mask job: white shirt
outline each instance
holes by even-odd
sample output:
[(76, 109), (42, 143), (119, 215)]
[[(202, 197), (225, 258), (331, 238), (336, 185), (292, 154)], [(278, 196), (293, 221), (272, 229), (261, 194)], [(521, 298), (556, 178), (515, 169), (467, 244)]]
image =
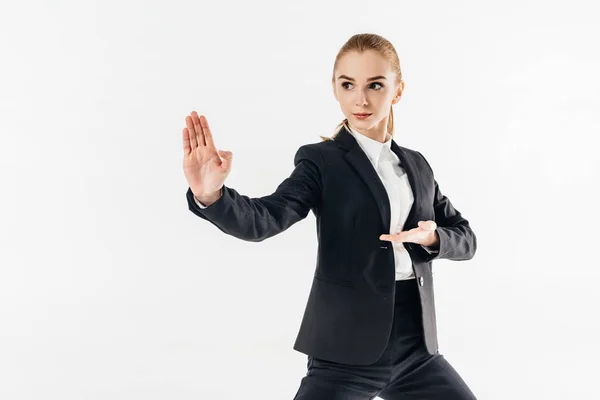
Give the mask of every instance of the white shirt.
[[(367, 155), (385, 188), (390, 202), (390, 217), (389, 234), (395, 234), (403, 230), (403, 227), (414, 201), (412, 190), (406, 172), (400, 164), (400, 159), (391, 149), (391, 136), (389, 132), (386, 142), (382, 143), (357, 132), (350, 128), (350, 132), (357, 141), (363, 152)], [(412, 259), (402, 242), (391, 242), (394, 250), (395, 270), (395, 280), (415, 279), (412, 267)], [(422, 247), (431, 254), (438, 251), (422, 245)], [(201, 208), (207, 208), (195, 197), (196, 204)]]
[[(403, 230), (404, 225), (414, 201), (413, 193), (406, 173), (398, 156), (391, 149), (392, 137), (388, 132), (386, 141), (382, 143), (357, 132), (350, 127), (350, 132), (356, 140), (371, 162), (387, 192), (390, 204), (390, 218), (389, 231), (385, 234), (396, 234)], [(409, 253), (401, 242), (391, 242), (394, 251), (395, 269), (395, 280), (415, 279), (412, 267), (412, 260)], [(438, 251), (422, 245), (422, 247), (431, 254)]]

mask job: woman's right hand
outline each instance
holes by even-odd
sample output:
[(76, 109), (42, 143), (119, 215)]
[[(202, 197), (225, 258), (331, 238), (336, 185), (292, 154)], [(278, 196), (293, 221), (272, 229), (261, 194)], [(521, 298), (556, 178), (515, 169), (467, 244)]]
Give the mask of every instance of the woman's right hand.
[(214, 144), (213, 137), (206, 118), (203, 114), (200, 118), (195, 110), (191, 112), (190, 116), (186, 116), (186, 123), (187, 127), (183, 129), (183, 147), (184, 151), (183, 164), (184, 173), (190, 188), (194, 195), (199, 199), (217, 199), (220, 195), (220, 191), (231, 169), (232, 155), (230, 151), (217, 150)]

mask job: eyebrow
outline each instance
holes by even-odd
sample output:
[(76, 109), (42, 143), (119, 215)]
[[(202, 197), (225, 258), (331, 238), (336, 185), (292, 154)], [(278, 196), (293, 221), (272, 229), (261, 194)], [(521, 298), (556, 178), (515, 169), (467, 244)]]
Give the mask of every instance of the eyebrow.
[[(383, 76), (379, 75), (379, 76), (372, 77), (367, 79), (367, 81), (371, 81), (381, 79), (385, 80), (386, 78)], [(347, 76), (345, 75), (341, 75), (337, 78), (340, 79), (344, 79), (355, 82), (355, 79)]]

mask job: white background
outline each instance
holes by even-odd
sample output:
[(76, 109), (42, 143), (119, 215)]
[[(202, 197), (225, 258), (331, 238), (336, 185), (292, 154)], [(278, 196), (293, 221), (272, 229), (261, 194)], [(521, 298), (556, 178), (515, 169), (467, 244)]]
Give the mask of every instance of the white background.
[(480, 399), (597, 399), (597, 360), (600, 355), (598, 229), (600, 93), (597, 11), (594, 1), (281, 2), (135, 1), (37, 1), (3, 3), (0, 9), (0, 399), (292, 399), (306, 370), (306, 355), (292, 350), (312, 281), (317, 246), (314, 214), (281, 234), (260, 243), (245, 242), (226, 235), (188, 210), (185, 194), (188, 187), (182, 171), (182, 130), (185, 116), (193, 110), (207, 116), (219, 148), (234, 152), (233, 169), (225, 184), (250, 197), (270, 194), (293, 169), (293, 155), (299, 146), (330, 135), (343, 117), (330, 85), (334, 56), (345, 41), (354, 33), (373, 32), (388, 38), (398, 50), (406, 86), (401, 102), (395, 106), (397, 143), (421, 151), (432, 165), (442, 191), (470, 222), (478, 238), (478, 250), (472, 261), (434, 261), (440, 349)]

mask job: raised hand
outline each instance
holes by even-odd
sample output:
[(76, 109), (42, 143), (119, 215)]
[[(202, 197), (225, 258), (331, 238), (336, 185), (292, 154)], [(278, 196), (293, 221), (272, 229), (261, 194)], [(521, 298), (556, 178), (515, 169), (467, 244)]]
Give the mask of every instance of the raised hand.
[(185, 118), (187, 127), (183, 129), (183, 148), (184, 152), (183, 161), (183, 167), (185, 176), (191, 190), (198, 199), (215, 199), (219, 197), (219, 193), (231, 169), (232, 155), (230, 151), (217, 150), (214, 143), (212, 134), (205, 116), (199, 116), (195, 110), (190, 115)]

